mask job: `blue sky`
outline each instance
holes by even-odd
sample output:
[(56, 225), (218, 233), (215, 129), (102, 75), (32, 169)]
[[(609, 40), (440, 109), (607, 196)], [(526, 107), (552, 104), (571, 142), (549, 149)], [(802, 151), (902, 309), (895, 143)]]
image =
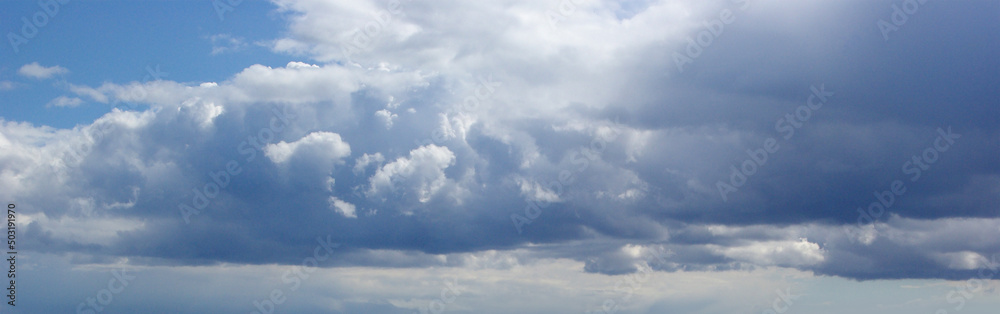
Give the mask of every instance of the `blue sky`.
[[(237, 1), (57, 1), (0, 3), (0, 198), (16, 206), (18, 223), (17, 306), (3, 305), (3, 312), (305, 313), (992, 313), (1000, 303), (1000, 162), (1000, 58), (1000, 2), (715, 0), (711, 1), (333, 1), (311, 0)], [(22, 32), (24, 20), (38, 25), (36, 35)]]
[[(95, 86), (105, 82), (122, 83), (145, 80), (149, 73), (146, 67), (166, 73), (164, 78), (180, 82), (219, 81), (252, 64), (280, 66), (297, 59), (290, 56), (272, 53), (265, 47), (257, 46), (254, 42), (272, 39), (279, 35), (285, 22), (270, 3), (255, 1), (242, 3), (231, 11), (223, 11), (221, 20), (210, 1), (156, 1), (146, 2), (124, 1), (92, 1), (77, 3), (71, 2), (61, 7), (46, 25), (38, 30), (39, 34), (19, 46), (17, 54), (5, 36), (2, 79), (32, 85), (10, 91), (4, 98), (5, 108), (12, 108), (4, 117), (64, 128), (90, 122), (108, 111), (109, 105), (90, 104), (69, 110), (57, 110), (34, 106), (15, 106), (16, 103), (46, 103), (64, 90), (56, 83), (67, 82)], [(23, 17), (30, 18), (42, 9), (34, 2), (6, 1), (0, 22), (5, 26), (5, 34), (14, 30), (19, 36)], [(29, 78), (19, 77), (16, 73), (20, 66), (33, 62), (48, 65), (59, 65), (73, 70), (50, 84), (41, 84)], [(227, 44), (218, 40), (213, 44), (212, 37), (221, 34), (241, 39), (244, 44), (238, 53), (212, 54), (213, 48)]]

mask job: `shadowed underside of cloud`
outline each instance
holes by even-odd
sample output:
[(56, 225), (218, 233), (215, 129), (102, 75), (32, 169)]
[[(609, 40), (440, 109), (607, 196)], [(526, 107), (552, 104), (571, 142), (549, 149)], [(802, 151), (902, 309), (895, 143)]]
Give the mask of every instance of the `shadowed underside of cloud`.
[[(272, 41), (272, 49), (318, 63), (293, 62), (284, 67), (250, 66), (217, 85), (165, 81), (72, 87), (70, 96), (105, 102), (115, 100), (149, 104), (148, 111), (113, 111), (88, 125), (62, 129), (0, 120), (0, 195), (25, 208), (25, 246), (49, 253), (74, 253), (95, 261), (122, 256), (145, 264), (292, 263), (323, 241), (342, 244), (331, 266), (414, 267), (527, 263), (547, 257), (585, 261), (585, 271), (609, 274), (634, 273), (643, 263), (661, 271), (742, 269), (775, 266), (858, 279), (899, 278), (969, 278), (996, 261), (1000, 248), (1000, 162), (1000, 116), (993, 91), (1000, 90), (998, 53), (996, 23), (980, 11), (996, 6), (985, 1), (930, 3), (885, 42), (875, 23), (891, 14), (889, 1), (853, 1), (795, 4), (773, 1), (656, 1), (622, 6), (603, 1), (582, 1), (571, 14), (536, 2), (473, 3), (453, 0), (440, 3), (405, 2), (386, 22), (374, 19), (382, 3), (344, 4), (305, 0), (277, 2), (278, 10), (289, 13), (289, 36)], [(675, 61), (724, 9), (737, 17), (680, 72)], [(360, 46), (355, 31), (373, 21), (384, 24)]]

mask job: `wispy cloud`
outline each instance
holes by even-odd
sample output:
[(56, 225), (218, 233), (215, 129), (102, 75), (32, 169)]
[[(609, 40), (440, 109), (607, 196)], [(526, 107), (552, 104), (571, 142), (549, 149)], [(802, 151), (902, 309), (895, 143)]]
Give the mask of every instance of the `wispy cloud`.
[(61, 96), (52, 100), (46, 104), (46, 107), (74, 107), (78, 106), (83, 103), (82, 99), (75, 97), (71, 97)]
[(238, 52), (243, 50), (249, 46), (242, 37), (235, 37), (229, 34), (217, 34), (209, 37), (212, 47), (211, 54), (214, 55)]

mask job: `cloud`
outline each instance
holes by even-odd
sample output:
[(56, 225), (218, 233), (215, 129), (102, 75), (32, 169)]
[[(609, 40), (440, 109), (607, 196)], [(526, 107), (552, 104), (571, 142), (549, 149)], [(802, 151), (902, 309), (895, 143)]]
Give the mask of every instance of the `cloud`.
[(217, 34), (209, 37), (212, 46), (211, 55), (215, 55), (238, 52), (243, 50), (249, 46), (242, 37), (235, 37), (229, 34)]
[(449, 183), (444, 170), (455, 163), (455, 154), (447, 148), (431, 144), (417, 148), (409, 152), (409, 157), (401, 157), (379, 168), (369, 180), (371, 184), (367, 194), (377, 195), (396, 190), (399, 185), (406, 186), (416, 194), (420, 202), (426, 202)]
[(60, 96), (47, 103), (45, 107), (74, 107), (78, 106), (83, 103), (82, 99), (76, 97), (72, 97)]
[(355, 161), (355, 165), (353, 169), (354, 173), (357, 175), (364, 173), (368, 166), (374, 164), (379, 165), (385, 161), (385, 157), (380, 153), (376, 152), (375, 154), (369, 154), (365, 153)]
[(8, 81), (0, 81), (0, 91), (14, 90), (13, 89), (17, 86), (14, 82)]
[(103, 103), (107, 103), (108, 99), (107, 95), (96, 89), (89, 87), (70, 84), (70, 91), (80, 96), (86, 96), (91, 99), (98, 102)]
[(346, 217), (351, 218), (357, 218), (356, 211), (356, 207), (352, 204), (341, 200), (335, 197), (331, 196), (329, 199), (330, 207)]
[[(770, 308), (776, 288), (800, 294), (806, 286), (801, 281), (808, 273), (785, 269), (769, 269), (752, 272), (734, 271), (717, 272), (709, 279), (701, 272), (657, 272), (632, 277), (637, 283), (626, 284), (624, 276), (616, 277), (578, 272), (583, 263), (562, 259), (541, 260), (524, 264), (512, 264), (509, 260), (520, 252), (504, 251), (489, 251), (473, 255), (447, 257), (477, 261), (478, 267), (455, 267), (397, 268), (373, 266), (353, 267), (306, 268), (299, 265), (263, 265), (176, 267), (166, 265), (134, 266), (113, 261), (107, 264), (73, 265), (67, 256), (40, 253), (36, 259), (59, 268), (26, 268), (20, 271), (46, 286), (88, 286), (86, 293), (96, 294), (112, 276), (111, 271), (123, 270), (137, 278), (105, 308), (138, 313), (148, 308), (148, 301), (159, 298), (188, 300), (190, 304), (164, 303), (164, 311), (197, 313), (255, 311), (253, 301), (266, 300), (272, 291), (280, 290), (288, 301), (275, 305), (275, 311), (341, 313), (411, 313), (430, 308), (459, 313), (577, 313), (602, 310), (606, 300), (613, 300), (622, 313), (663, 312), (668, 305), (692, 312), (717, 310), (726, 313), (746, 311), (757, 304)], [(71, 308), (84, 301), (79, 289), (47, 289), (53, 299), (45, 303), (26, 298), (23, 305), (28, 308)], [(888, 296), (861, 294), (851, 301), (854, 306), (903, 302), (907, 296)], [(196, 291), (178, 288), (209, 277), (215, 289)], [(384, 260), (415, 258), (401, 254), (382, 253)], [(44, 292), (32, 284), (22, 287), (27, 294)], [(156, 282), (159, 289), (144, 289), (140, 283)], [(720, 287), (725, 287), (727, 298), (717, 298)], [(825, 295), (829, 290), (815, 289), (814, 294)], [(806, 308), (804, 303), (796, 302), (796, 308)], [(315, 299), (312, 294), (322, 295), (321, 300)], [(985, 302), (983, 298), (969, 304)], [(845, 282), (827, 279), (841, 285)], [(874, 287), (884, 290), (887, 285)]]
[[(134, 111), (113, 110), (92, 123), (65, 130), (6, 120), (0, 126), (0, 196), (21, 201), (31, 218), (25, 245), (46, 252), (84, 255), (97, 260), (127, 258), (135, 264), (200, 265), (220, 263), (260, 265), (297, 263), (296, 254), (311, 250), (313, 234), (328, 234), (348, 248), (333, 267), (423, 267), (464, 264), (484, 268), (514, 268), (534, 262), (563, 263), (589, 274), (627, 274), (648, 266), (660, 272), (730, 271), (779, 267), (862, 280), (886, 278), (973, 278), (971, 269), (1000, 249), (995, 207), (998, 186), (996, 107), (987, 91), (997, 65), (989, 50), (945, 49), (929, 54), (922, 46), (976, 47), (983, 39), (953, 34), (981, 34), (982, 21), (956, 17), (981, 10), (976, 3), (954, 4), (954, 11), (923, 11), (927, 19), (964, 21), (922, 30), (921, 36), (885, 43), (877, 32), (858, 32), (858, 49), (840, 54), (841, 38), (891, 6), (887, 1), (856, 1), (789, 4), (762, 0), (746, 11), (728, 1), (672, 1), (630, 5), (585, 1), (552, 26), (546, 12), (559, 12), (557, 4), (526, 1), (496, 3), (451, 1), (436, 5), (406, 1), (397, 14), (375, 1), (336, 2), (302, 0), (276, 2), (289, 27), (270, 48), (302, 59), (281, 66), (251, 65), (211, 85), (164, 80), (69, 87), (79, 98), (103, 103), (127, 101), (148, 105)], [(739, 15), (681, 74), (671, 56), (684, 50), (724, 8)], [(902, 166), (934, 145), (938, 128), (950, 126), (962, 136), (914, 181)], [(780, 146), (724, 201), (716, 184), (734, 178), (733, 169), (756, 157), (768, 138)], [(907, 194), (898, 195), (870, 229), (855, 229), (860, 215), (896, 180), (906, 181)], [(177, 211), (223, 177), (231, 160), (237, 165), (203, 211), (186, 224)], [(89, 239), (52, 231), (73, 223), (85, 224), (106, 218), (105, 231)], [(803, 111), (819, 85), (835, 93), (819, 110)], [(774, 127), (792, 118), (801, 123), (789, 138)], [(377, 34), (364, 34), (366, 25), (384, 20), (390, 18)], [(531, 217), (518, 235), (512, 215)], [(915, 69), (912, 60), (949, 59), (948, 65), (932, 62)], [(644, 254), (654, 249), (674, 253), (652, 261)], [(367, 45), (353, 46), (360, 33), (371, 38)], [(929, 76), (925, 73), (968, 73), (960, 76)]]
[(277, 164), (281, 164), (289, 162), (293, 157), (306, 158), (322, 162), (324, 161), (336, 163), (341, 163), (340, 159), (350, 155), (350, 147), (347, 143), (343, 142), (339, 134), (328, 132), (314, 132), (296, 141), (288, 143), (283, 141), (273, 144), (269, 144), (264, 147), (265, 155), (273, 162)]
[(37, 62), (32, 62), (34, 63), (27, 64), (23, 66), (18, 70), (18, 74), (31, 78), (36, 79), (47, 79), (52, 77), (58, 75), (69, 73), (68, 69), (58, 66), (46, 67), (42, 66)]
[(541, 202), (546, 202), (551, 203), (560, 201), (559, 196), (554, 190), (545, 188), (541, 183), (526, 180), (528, 179), (518, 178), (518, 184), (520, 187), (521, 195), (532, 201)]
[(824, 260), (823, 252), (818, 244), (809, 242), (805, 239), (801, 239), (798, 241), (778, 241), (756, 242), (742, 246), (720, 249), (718, 253), (726, 257), (731, 259), (749, 262), (755, 265), (766, 266), (776, 265), (787, 266), (801, 266), (814, 265), (820, 263)]
[(394, 120), (398, 118), (398, 115), (391, 112), (385, 109), (383, 109), (375, 112), (375, 116), (381, 120), (385, 125), (386, 129), (391, 129)]

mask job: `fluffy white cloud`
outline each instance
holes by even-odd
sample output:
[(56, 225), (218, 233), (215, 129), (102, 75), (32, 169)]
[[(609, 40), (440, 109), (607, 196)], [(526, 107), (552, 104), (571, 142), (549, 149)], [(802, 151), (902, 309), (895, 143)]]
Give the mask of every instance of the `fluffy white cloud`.
[(357, 175), (364, 173), (368, 166), (374, 164), (379, 165), (385, 161), (385, 157), (380, 153), (377, 152), (373, 154), (364, 154), (355, 161), (355, 165), (353, 169), (354, 173)]
[(331, 196), (328, 200), (330, 204), (330, 208), (333, 209), (344, 216), (348, 218), (357, 218), (355, 205), (352, 204), (339, 199), (333, 196)]
[(349, 144), (343, 141), (339, 134), (328, 132), (313, 132), (298, 140), (293, 142), (287, 143), (283, 141), (276, 143), (267, 145), (264, 149), (265, 155), (273, 162), (279, 164), (286, 163), (292, 158), (296, 156), (306, 156), (311, 159), (330, 162), (328, 163), (342, 163), (342, 158), (349, 156), (351, 152)]
[(47, 79), (57, 75), (69, 73), (67, 69), (59, 66), (55, 66), (49, 67), (42, 66), (37, 62), (32, 62), (34, 63), (27, 64), (23, 66), (18, 70), (18, 74), (35, 79)]
[(379, 118), (385, 125), (386, 129), (391, 129), (393, 124), (394, 120), (398, 118), (398, 115), (393, 113), (386, 109), (383, 109), (375, 112), (375, 117)]
[(408, 190), (416, 193), (420, 202), (426, 202), (440, 190), (446, 186), (449, 181), (444, 172), (446, 168), (454, 164), (456, 155), (446, 147), (431, 144), (417, 148), (409, 152), (409, 157), (401, 157), (381, 167), (370, 179), (370, 187), (368, 191), (369, 195), (377, 195), (394, 191), (401, 185), (406, 186)]
[(198, 96), (187, 100), (181, 103), (180, 107), (177, 108), (178, 111), (188, 113), (197, 118), (200, 127), (205, 128), (212, 126), (215, 119), (225, 112), (224, 107), (211, 102), (202, 101)]

